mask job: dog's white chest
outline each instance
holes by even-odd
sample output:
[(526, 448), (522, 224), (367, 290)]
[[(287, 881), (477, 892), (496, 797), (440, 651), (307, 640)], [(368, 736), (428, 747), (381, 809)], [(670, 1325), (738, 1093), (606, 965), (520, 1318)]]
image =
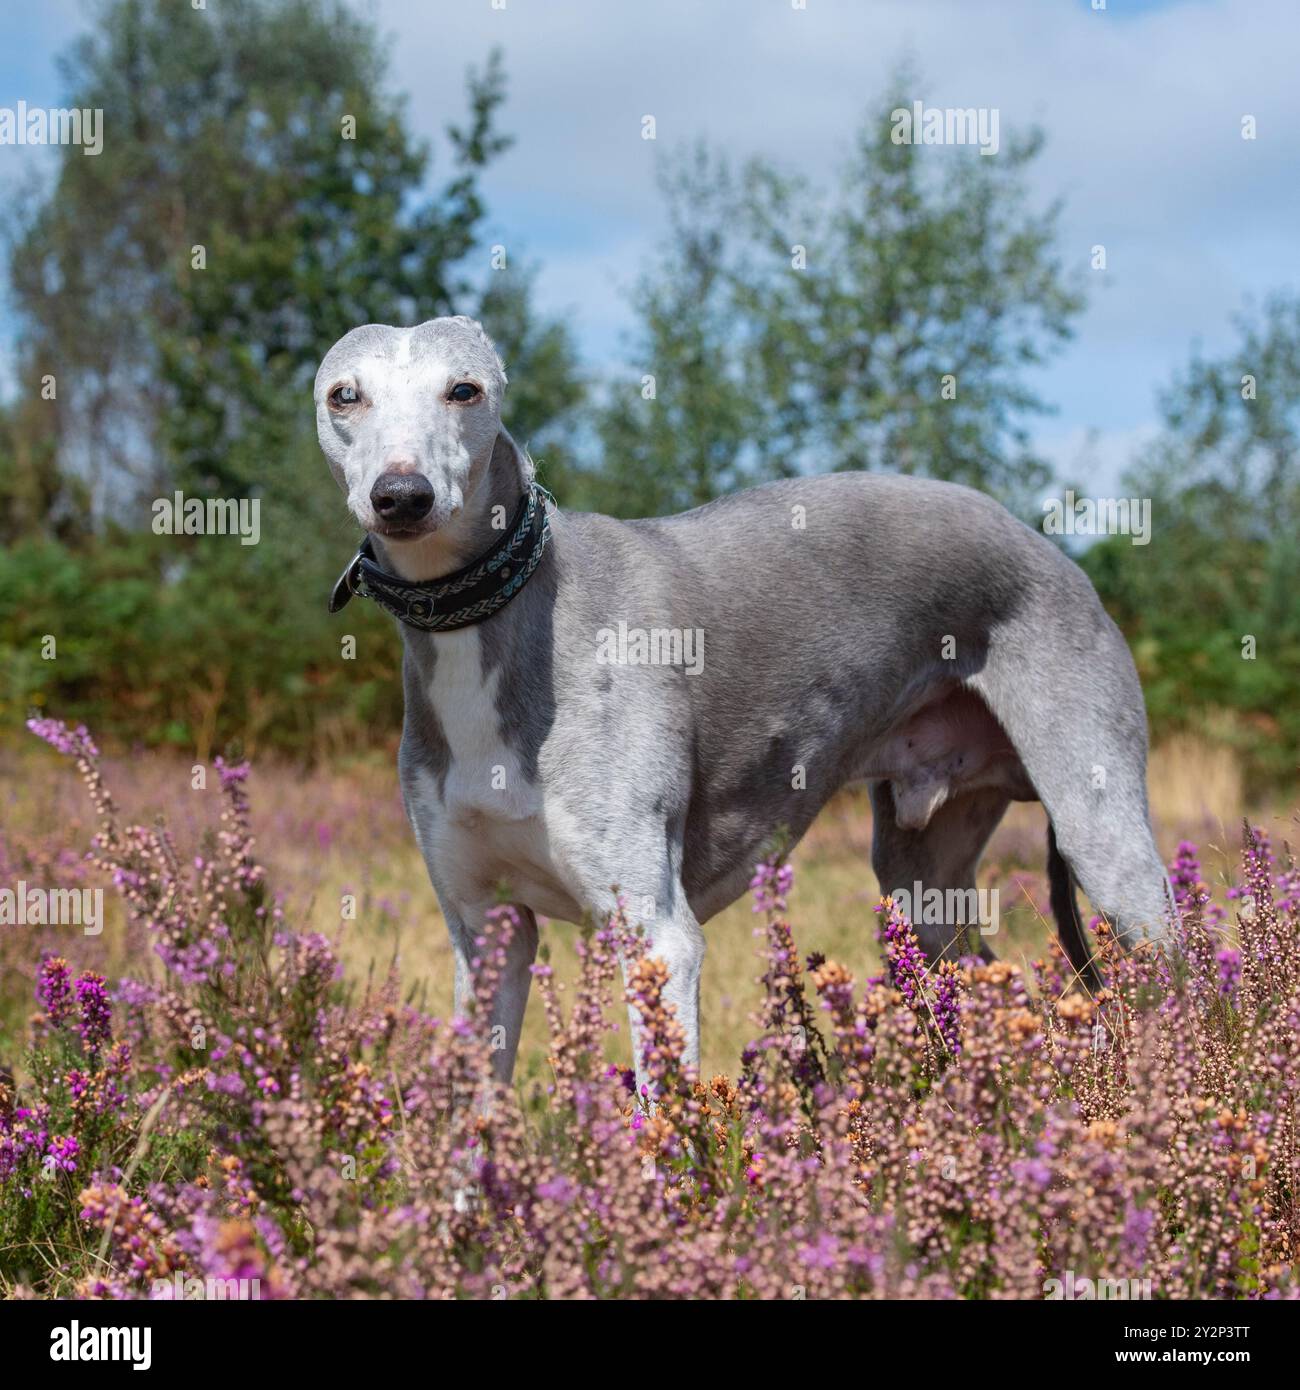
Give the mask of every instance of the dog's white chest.
[(526, 778), (519, 757), (503, 734), (497, 703), (498, 671), (484, 673), (479, 633), (475, 627), (441, 635), (428, 694), (447, 744), (448, 763), (438, 791), (431, 773), (411, 805), (419, 839), (440, 892), (446, 891), (459, 906), (478, 908), (494, 901), (502, 890), (536, 911), (570, 920), (579, 911), (554, 860), (554, 839), (548, 832), (544, 790)]
[(540, 799), (524, 778), (518, 758), (502, 735), (496, 700), (499, 671), (484, 674), (479, 631), (473, 627), (447, 633), (439, 640), (437, 660), (429, 693), (448, 745), (450, 761), (442, 792), (444, 818), (453, 824), (518, 821), (539, 813)]

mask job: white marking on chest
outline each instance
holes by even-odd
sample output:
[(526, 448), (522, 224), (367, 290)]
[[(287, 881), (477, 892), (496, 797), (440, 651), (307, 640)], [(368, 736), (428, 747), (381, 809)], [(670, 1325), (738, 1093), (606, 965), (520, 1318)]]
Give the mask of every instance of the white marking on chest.
[(481, 656), (481, 637), (475, 626), (440, 635), (430, 695), (452, 756), (443, 792), (446, 814), (455, 823), (485, 818), (491, 821), (515, 821), (535, 815), (540, 809), (540, 795), (527, 782), (517, 756), (501, 736), (496, 696), (501, 671), (493, 670), (485, 679)]

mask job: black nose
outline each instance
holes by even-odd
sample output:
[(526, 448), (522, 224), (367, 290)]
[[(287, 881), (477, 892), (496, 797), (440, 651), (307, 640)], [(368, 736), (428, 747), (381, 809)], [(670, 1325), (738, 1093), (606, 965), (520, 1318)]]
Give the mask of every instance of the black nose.
[(415, 523), (427, 515), (433, 506), (434, 492), (430, 482), (420, 473), (384, 473), (371, 488), (370, 499), (377, 516), (386, 524), (399, 527)]

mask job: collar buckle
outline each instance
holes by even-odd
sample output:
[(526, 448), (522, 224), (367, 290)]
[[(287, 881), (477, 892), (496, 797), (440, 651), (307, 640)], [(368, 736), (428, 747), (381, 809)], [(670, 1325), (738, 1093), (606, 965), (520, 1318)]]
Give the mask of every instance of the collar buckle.
[(357, 590), (356, 586), (363, 556), (363, 550), (359, 548), (352, 559), (345, 568), (334, 585), (329, 599), (328, 610), (332, 613), (340, 611), (346, 605)]

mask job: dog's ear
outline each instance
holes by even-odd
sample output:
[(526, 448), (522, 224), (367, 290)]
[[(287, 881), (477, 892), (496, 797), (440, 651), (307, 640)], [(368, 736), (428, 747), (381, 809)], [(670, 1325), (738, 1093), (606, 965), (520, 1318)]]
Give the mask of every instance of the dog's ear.
[(509, 381), (501, 358), (494, 344), (483, 328), (480, 322), (467, 316), (458, 315), (453, 317), (452, 321), (464, 326), (474, 334), (490, 356), (496, 367), (503, 385)]

